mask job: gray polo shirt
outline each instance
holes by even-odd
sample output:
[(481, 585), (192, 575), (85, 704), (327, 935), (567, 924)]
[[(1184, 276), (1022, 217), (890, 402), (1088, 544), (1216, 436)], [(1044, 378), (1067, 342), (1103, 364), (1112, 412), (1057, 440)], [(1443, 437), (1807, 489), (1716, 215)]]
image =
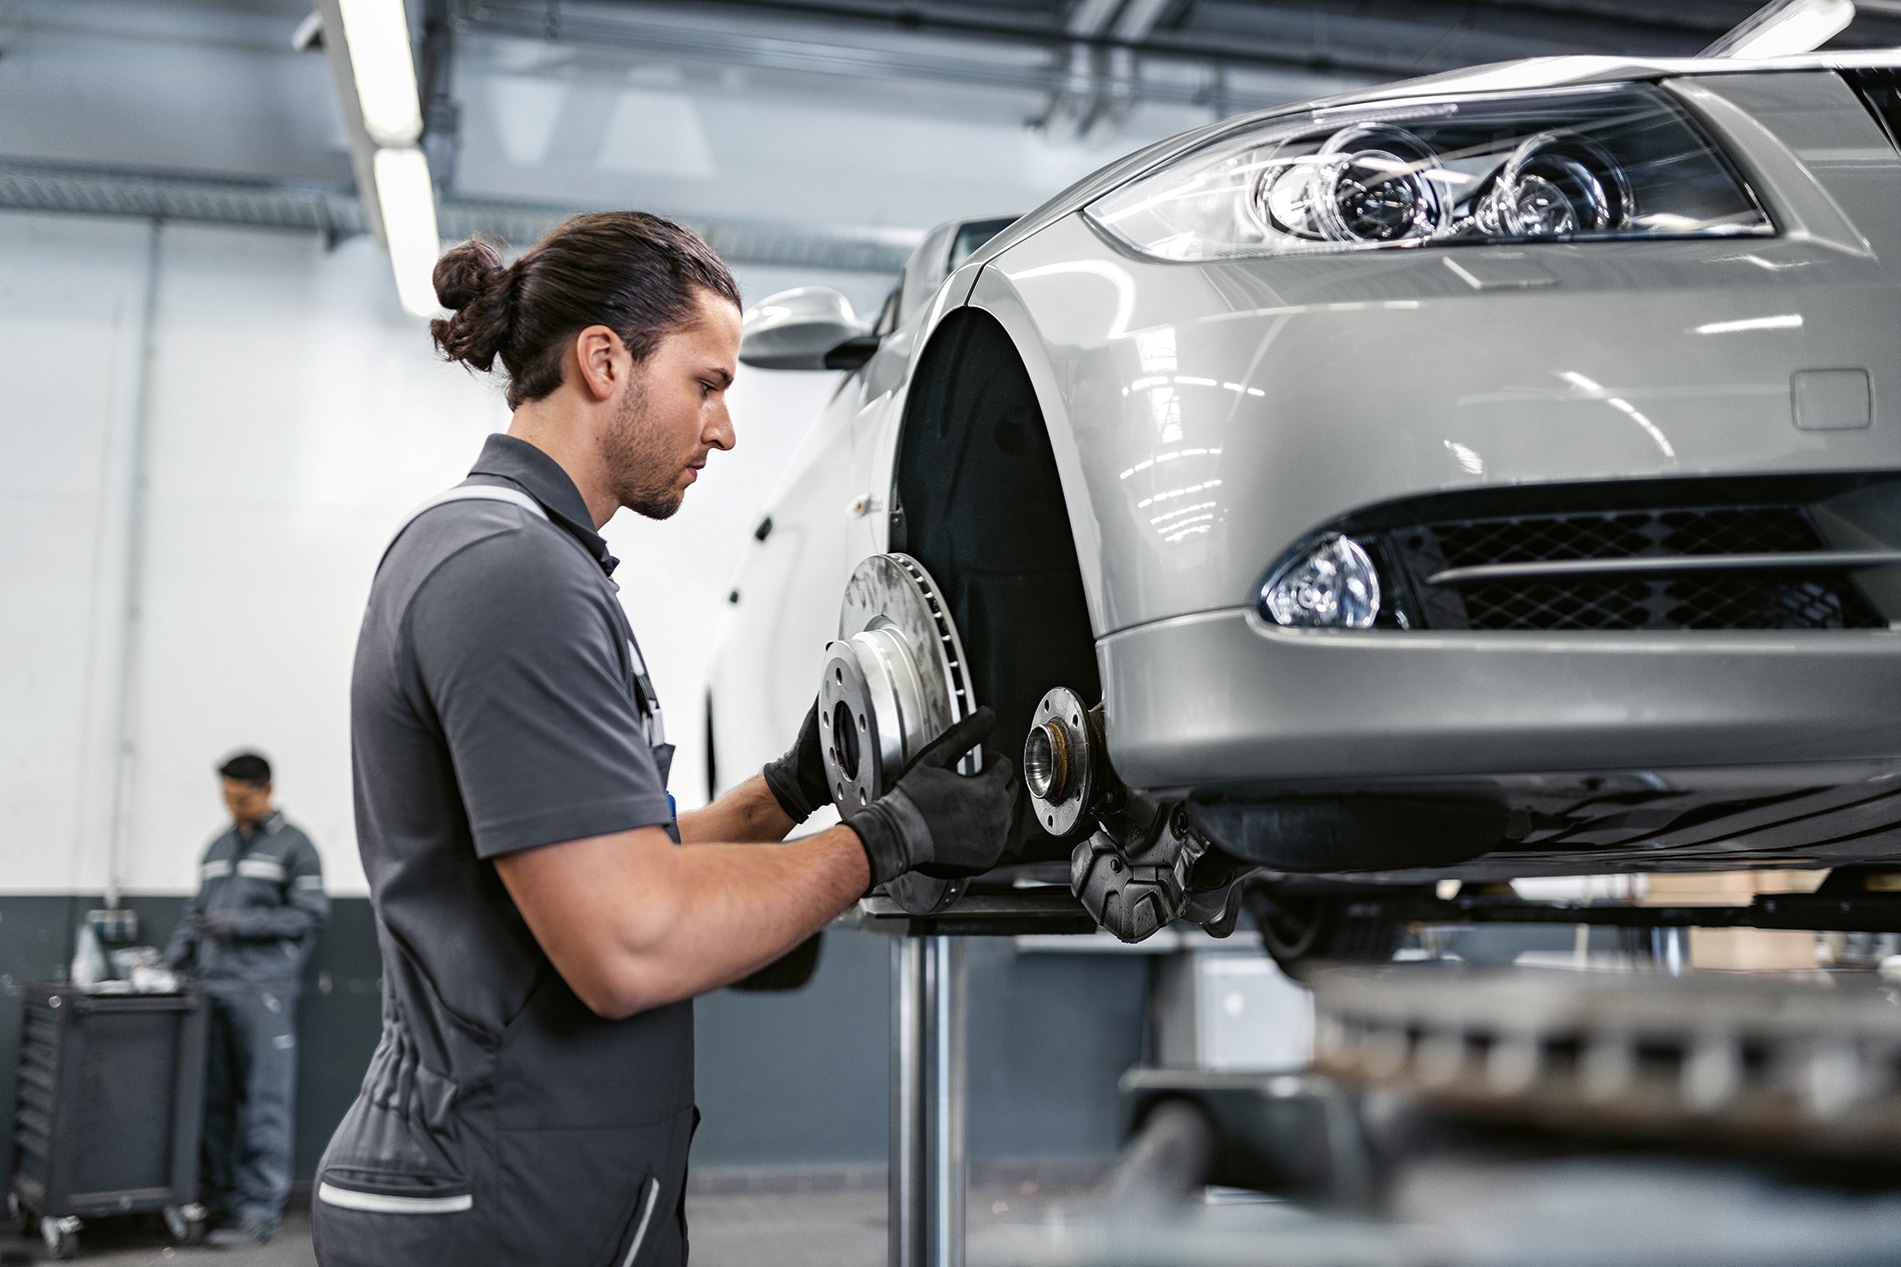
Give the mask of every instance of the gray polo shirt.
[[(380, 564), (360, 634), (352, 686), (352, 746), (358, 835), (385, 963), (385, 1033), (359, 1098), (327, 1152), (320, 1180), (345, 1201), (471, 1201), (480, 1218), (436, 1220), (431, 1243), (458, 1262), (553, 1260), (513, 1234), (598, 1223), (603, 1240), (655, 1179), (664, 1211), (677, 1202), (692, 1104), (692, 1004), (674, 1003), (613, 1023), (589, 1012), (552, 967), (501, 883), (491, 860), (514, 851), (672, 822), (665, 781), (671, 750), (659, 741), (644, 668), (610, 576), (615, 564), (572, 481), (548, 455), (516, 438), (490, 436), (469, 480), (524, 492), (546, 512), (495, 500), (454, 501), (422, 512), (399, 533)], [(337, 1236), (343, 1214), (333, 1202), (324, 1224)]]

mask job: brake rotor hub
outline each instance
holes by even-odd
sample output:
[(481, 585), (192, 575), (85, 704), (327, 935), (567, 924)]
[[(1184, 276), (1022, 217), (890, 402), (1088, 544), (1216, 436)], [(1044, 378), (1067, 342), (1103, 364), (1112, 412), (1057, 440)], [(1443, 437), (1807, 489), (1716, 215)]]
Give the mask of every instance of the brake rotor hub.
[[(849, 580), (842, 605), (838, 640), (828, 645), (820, 690), (819, 713), (827, 779), (835, 805), (846, 820), (888, 790), (900, 771), (929, 743), (976, 708), (958, 632), (935, 582), (915, 559), (896, 553), (868, 557)], [(913, 873), (889, 884), (888, 892), (907, 912), (926, 913), (944, 908), (962, 892), (965, 881), (938, 880)], [(958, 767), (965, 773), (976, 773), (981, 759), (973, 751)]]

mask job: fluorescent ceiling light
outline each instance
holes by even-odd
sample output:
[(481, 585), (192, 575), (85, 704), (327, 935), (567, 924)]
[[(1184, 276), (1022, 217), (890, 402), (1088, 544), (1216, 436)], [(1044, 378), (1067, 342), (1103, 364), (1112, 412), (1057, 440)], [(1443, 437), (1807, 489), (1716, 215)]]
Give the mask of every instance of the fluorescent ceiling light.
[(379, 149), (373, 158), (376, 193), (400, 301), (404, 309), (415, 316), (431, 316), (440, 309), (431, 277), (440, 252), (432, 182), (426, 158), (419, 149)]
[(344, 36), (365, 129), (378, 146), (410, 146), (419, 138), (423, 125), (411, 48), (410, 29), (402, 0), (339, 0)]
[(1856, 10), (1852, 0), (1773, 0), (1702, 52), (1699, 56), (1735, 59), (1763, 59), (1795, 55), (1814, 51), (1854, 21)]
[(1712, 335), (1752, 331), (1801, 328), (1805, 322), (1801, 314), (1781, 314), (1772, 316), (1707, 323), (1694, 328), (1694, 333), (1701, 335)]

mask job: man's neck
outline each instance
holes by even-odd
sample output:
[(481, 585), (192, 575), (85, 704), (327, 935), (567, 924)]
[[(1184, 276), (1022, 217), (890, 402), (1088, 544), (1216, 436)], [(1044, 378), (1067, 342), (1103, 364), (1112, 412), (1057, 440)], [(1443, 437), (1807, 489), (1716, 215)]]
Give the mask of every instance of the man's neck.
[(558, 392), (548, 398), (524, 404), (514, 412), (507, 434), (538, 448), (556, 462), (571, 479), (584, 500), (595, 529), (601, 529), (621, 507), (608, 488), (595, 435), (579, 404), (561, 399), (568, 393)]

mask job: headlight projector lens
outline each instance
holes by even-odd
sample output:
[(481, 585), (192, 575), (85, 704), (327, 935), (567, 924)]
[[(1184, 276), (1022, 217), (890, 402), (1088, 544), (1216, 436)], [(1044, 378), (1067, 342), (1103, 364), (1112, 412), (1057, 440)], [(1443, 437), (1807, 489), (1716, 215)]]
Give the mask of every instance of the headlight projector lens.
[(1261, 589), (1260, 609), (1263, 616), (1277, 624), (1291, 627), (1368, 628), (1373, 625), (1380, 609), (1381, 596), (1378, 573), (1366, 550), (1352, 538), (1330, 533), (1272, 575)]

